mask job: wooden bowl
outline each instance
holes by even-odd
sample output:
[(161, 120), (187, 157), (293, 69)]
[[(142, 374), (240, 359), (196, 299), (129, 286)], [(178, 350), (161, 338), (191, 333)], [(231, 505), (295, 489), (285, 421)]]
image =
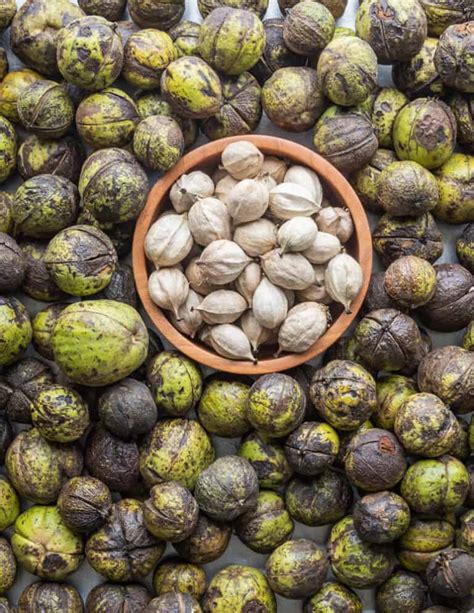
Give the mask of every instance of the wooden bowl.
[[(146, 205), (137, 222), (133, 242), (133, 268), (137, 289), (145, 310), (160, 333), (174, 346), (193, 360), (217, 370), (241, 374), (257, 375), (290, 369), (310, 360), (325, 351), (348, 329), (360, 309), (368, 287), (372, 265), (372, 245), (370, 229), (365, 212), (357, 196), (348, 182), (338, 170), (316, 153), (291, 141), (271, 136), (254, 135), (228, 138), (209, 143), (188, 153), (156, 183), (150, 192)], [(340, 305), (331, 307), (333, 323), (324, 335), (305, 352), (297, 354), (285, 354), (277, 358), (272, 357), (275, 349), (269, 348), (269, 353), (256, 363), (226, 359), (213, 352), (210, 348), (183, 335), (173, 326), (163, 311), (152, 302), (148, 290), (148, 277), (153, 268), (146, 258), (144, 250), (144, 240), (150, 227), (162, 212), (171, 206), (167, 197), (171, 187), (181, 175), (199, 169), (209, 172), (214, 171), (219, 164), (221, 153), (228, 144), (240, 140), (245, 140), (253, 143), (266, 155), (281, 157), (295, 164), (304, 165), (314, 170), (320, 177), (325, 193), (331, 201), (350, 210), (356, 231), (348, 244), (348, 252), (358, 260), (363, 270), (364, 280), (362, 289), (352, 304), (352, 313), (346, 314)]]

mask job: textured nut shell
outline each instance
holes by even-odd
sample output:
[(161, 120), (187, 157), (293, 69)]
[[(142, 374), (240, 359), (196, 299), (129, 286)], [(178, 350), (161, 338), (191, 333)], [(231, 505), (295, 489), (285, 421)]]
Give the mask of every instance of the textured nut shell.
[(147, 257), (157, 266), (172, 266), (183, 260), (190, 253), (193, 243), (193, 238), (190, 230), (188, 221), (185, 215), (168, 214), (160, 217), (151, 227), (146, 236), (144, 246)]
[(259, 284), (254, 293), (252, 301), (252, 310), (256, 320), (264, 327), (273, 330), (283, 322), (288, 312), (288, 302), (284, 291), (275, 285), (265, 277), (264, 277)]

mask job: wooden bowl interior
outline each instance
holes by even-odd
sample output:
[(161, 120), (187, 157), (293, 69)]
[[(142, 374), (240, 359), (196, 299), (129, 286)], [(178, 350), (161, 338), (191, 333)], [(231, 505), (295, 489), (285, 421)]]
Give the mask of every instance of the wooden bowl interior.
[[(137, 222), (133, 245), (133, 267), (138, 292), (147, 313), (159, 331), (179, 350), (193, 359), (213, 368), (229, 372), (254, 375), (290, 369), (315, 357), (324, 351), (338, 339), (351, 324), (362, 304), (369, 282), (372, 263), (372, 250), (370, 230), (363, 207), (348, 182), (336, 169), (317, 154), (298, 144), (274, 137), (258, 135), (225, 139), (207, 144), (189, 153), (170, 171), (157, 182), (150, 192), (146, 206)], [(354, 234), (346, 244), (347, 251), (360, 262), (364, 273), (364, 286), (353, 303), (352, 314), (345, 313), (341, 304), (333, 303), (330, 307), (332, 324), (326, 333), (306, 352), (298, 354), (282, 354), (279, 358), (274, 357), (276, 346), (262, 347), (258, 355), (258, 361), (255, 365), (248, 361), (229, 360), (218, 355), (205, 345), (180, 333), (171, 323), (161, 309), (152, 302), (148, 292), (148, 277), (155, 268), (145, 257), (143, 245), (147, 231), (161, 213), (171, 208), (169, 190), (178, 177), (193, 170), (200, 170), (211, 174), (217, 169), (222, 151), (228, 143), (237, 140), (247, 140), (252, 142), (266, 155), (272, 155), (285, 159), (291, 163), (304, 165), (316, 171), (321, 180), (325, 196), (333, 205), (346, 207), (350, 210), (355, 226)]]

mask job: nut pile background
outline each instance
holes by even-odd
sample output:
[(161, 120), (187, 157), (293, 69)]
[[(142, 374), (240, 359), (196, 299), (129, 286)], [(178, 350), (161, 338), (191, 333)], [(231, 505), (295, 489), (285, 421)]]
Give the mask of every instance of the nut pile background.
[[(276, 591), (279, 611), (295, 611), (315, 591), (306, 611), (335, 599), (354, 611), (364, 609), (374, 608), (374, 585), (379, 611), (424, 610), (431, 602), (461, 612), (472, 610), (473, 546), (472, 428), (473, 310), (472, 71), (461, 58), (472, 51), (472, 25), (460, 25), (442, 34), (449, 22), (473, 19), (470, 2), (422, 0), (429, 24), (417, 2), (388, 0), (407, 29), (382, 34), (370, 10), (376, 0), (363, 0), (356, 27), (369, 46), (346, 29), (335, 30), (329, 12), (313, 2), (302, 2), (285, 20), (265, 24), (268, 47), (262, 48), (262, 25), (250, 14), (218, 9), (205, 25), (200, 58), (194, 56), (199, 27), (177, 24), (184, 6), (178, 2), (158, 3), (161, 28), (176, 26), (171, 35), (137, 32), (125, 54), (115, 31), (104, 20), (88, 17), (61, 30), (59, 53), (51, 43), (61, 25), (83, 14), (65, 0), (34, 0), (40, 10), (26, 13), (1, 35), (7, 50), (11, 32), (16, 54), (30, 67), (23, 71), (13, 55), (0, 84), (1, 187), (15, 195), (14, 203), (3, 191), (0, 198), (1, 231), (12, 232), (12, 209), (18, 240), (2, 236), (0, 278), (2, 340), (0, 394), (0, 459), (10, 480), (1, 479), (0, 590), (9, 590), (16, 569), (9, 540), (18, 560), (17, 578), (8, 595), (28, 612), (32, 604), (60, 596), (67, 611), (79, 611), (92, 586), (111, 581), (89, 593), (89, 612), (128, 602), (134, 611), (178, 583), (203, 598), (203, 610), (235, 610), (247, 597), (273, 612)], [(154, 175), (143, 170), (170, 168), (188, 147), (204, 141), (199, 130), (210, 138), (251, 131), (279, 134), (315, 148), (348, 175), (372, 216), (374, 247), (387, 274), (375, 273), (361, 319), (353, 333), (324, 355), (325, 366), (247, 381), (203, 378), (198, 366), (166, 351), (138, 315), (131, 271), (124, 265), (133, 226)], [(129, 0), (130, 14), (141, 27), (154, 26), (150, 0)], [(123, 1), (83, 0), (88, 11), (107, 8), (109, 19), (120, 19)], [(171, 593), (149, 606), (149, 611), (170, 611), (178, 602)], [(353, 27), (357, 3), (352, 1), (338, 25)], [(163, 560), (166, 554), (177, 554), (189, 563), (176, 567)], [(345, 0), (326, 0), (334, 15), (344, 12)], [(395, 565), (425, 575), (431, 592), (417, 575), (392, 572)], [(124, 39), (138, 29), (131, 22), (118, 26)], [(26, 570), (64, 583), (38, 583)], [(156, 567), (149, 591), (137, 584)], [(191, 596), (181, 596), (181, 605), (200, 611)], [(266, 1), (240, 2), (265, 13)], [(340, 581), (320, 588), (329, 570)], [(245, 53), (234, 52), (245, 29)], [(85, 160), (81, 141), (97, 151)], [(202, 0), (201, 11), (211, 13), (215, 3)], [(194, 4), (184, 16), (200, 20)], [(2, 77), (9, 60), (0, 52)], [(64, 308), (75, 296), (87, 299)], [(304, 58), (322, 53), (317, 64)], [(329, 542), (330, 563), (321, 547)], [(69, 83), (67, 90), (57, 84), (63, 76)], [(160, 83), (167, 100), (154, 92)], [(173, 508), (172, 523), (162, 511)], [(24, 183), (13, 175), (15, 162)], [(267, 16), (278, 14), (274, 2)], [(264, 60), (250, 67), (261, 52)]]

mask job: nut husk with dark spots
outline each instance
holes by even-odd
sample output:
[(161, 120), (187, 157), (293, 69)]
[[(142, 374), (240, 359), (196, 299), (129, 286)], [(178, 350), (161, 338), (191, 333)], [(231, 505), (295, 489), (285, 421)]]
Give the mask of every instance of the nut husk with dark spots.
[(64, 485), (59, 495), (57, 503), (59, 511), (64, 522), (69, 529), (77, 533), (90, 533), (100, 528), (106, 520), (112, 506), (112, 496), (108, 487), (103, 482), (93, 477), (83, 476), (73, 478)]
[(329, 539), (328, 548), (332, 571), (338, 580), (351, 587), (364, 589), (378, 585), (388, 579), (392, 573), (396, 560), (394, 553), (391, 547), (387, 545), (381, 545), (364, 542), (357, 533), (354, 525), (353, 518), (349, 515), (340, 521), (332, 528)]
[(39, 137), (49, 139), (59, 139), (68, 131), (74, 121), (74, 105), (64, 86), (53, 81), (45, 80), (39, 80), (26, 87), (18, 100), (17, 109), (21, 122), (26, 129)]
[(360, 365), (354, 362), (346, 360), (333, 360), (316, 372), (311, 383), (310, 392), (311, 400), (317, 411), (328, 423), (340, 430), (354, 430), (370, 417), (376, 408), (376, 388), (375, 381), (371, 374)]
[(474, 557), (461, 549), (454, 549), (454, 548), (439, 553), (429, 564), (426, 573), (429, 588), (436, 593), (451, 598), (459, 598), (469, 595), (474, 585)]
[(246, 418), (246, 404), (250, 388), (249, 381), (219, 374), (213, 377), (206, 379), (205, 386), (197, 407), (197, 413), (199, 421), (208, 432), (219, 436), (231, 438), (244, 435), (252, 428)]
[(179, 56), (170, 36), (165, 32), (149, 28), (130, 35), (124, 49), (124, 62), (122, 72), (122, 77), (133, 86), (145, 90), (159, 89), (161, 74), (168, 64)]
[(327, 470), (309, 480), (298, 477), (293, 478), (288, 485), (285, 494), (286, 506), (291, 516), (297, 521), (309, 526), (320, 526), (334, 523), (344, 517), (352, 505), (353, 495), (350, 483), (343, 473), (331, 470)]
[(304, 2), (299, 2), (293, 7), (286, 11), (283, 33), (284, 41), (291, 51), (304, 56), (316, 55), (323, 50), (333, 37), (335, 28), (335, 21), (333, 16), (329, 10), (322, 4), (318, 3), (310, 3), (310, 0), (304, 0)]
[(417, 392), (416, 384), (413, 380), (407, 377), (395, 374), (397, 375), (384, 375), (377, 380), (377, 393), (378, 407), (373, 417), (373, 419), (377, 427), (388, 430), (393, 431), (395, 418), (402, 404)]
[(427, 602), (427, 586), (419, 576), (405, 571), (397, 571), (379, 587), (376, 593), (376, 600), (377, 610), (381, 613), (391, 613), (394, 611), (404, 611), (408, 613), (412, 613), (423, 610)]
[(2, 340), (2, 350), (0, 353), (0, 366), (12, 364), (18, 360), (29, 345), (32, 339), (32, 332), (31, 321), (27, 310), (24, 304), (14, 297), (6, 297), (0, 296), (0, 336)]
[(438, 40), (434, 38), (427, 38), (424, 42), (420, 50), (412, 57), (404, 61), (395, 63), (392, 69), (392, 77), (397, 89), (404, 93), (411, 99), (419, 97), (430, 96), (439, 96), (443, 94), (445, 89), (434, 64), (434, 57), (438, 43)]
[(457, 141), (469, 152), (474, 153), (474, 93), (470, 94), (464, 94), (459, 92), (455, 92), (447, 100), (450, 107), (456, 119), (457, 127)]
[(86, 610), (90, 613), (131, 613), (132, 611), (141, 610), (148, 604), (152, 597), (150, 593), (146, 587), (140, 584), (135, 584), (131, 583), (123, 585), (111, 583), (103, 583), (94, 587), (89, 593), (86, 602)]
[(399, 371), (414, 363), (418, 363), (422, 357), (422, 339), (416, 322), (409, 316), (395, 309), (380, 309), (369, 313), (360, 321), (355, 330), (354, 334), (360, 357), (375, 371)]
[(70, 22), (83, 16), (83, 12), (79, 7), (68, 0), (26, 0), (16, 14), (11, 26), (10, 39), (12, 50), (26, 65), (45, 75), (54, 77), (59, 75), (56, 52), (58, 34), (60, 30)]
[(82, 168), (79, 184), (79, 190), (84, 208), (91, 212), (100, 223), (122, 223), (136, 218), (144, 206), (149, 187), (147, 175), (131, 153), (127, 151), (115, 148), (95, 152), (89, 156)]
[(396, 61), (407, 60), (419, 51), (427, 35), (427, 21), (426, 16), (420, 4), (414, 0), (369, 0), (361, 5), (356, 16), (356, 31), (358, 35), (372, 46), (381, 64), (390, 64)]
[(363, 305), (363, 313), (366, 314), (374, 310), (391, 308), (400, 309), (400, 305), (390, 297), (385, 288), (385, 271), (378, 271), (372, 273), (367, 293)]
[(196, 564), (206, 564), (216, 560), (223, 555), (229, 543), (232, 533), (232, 527), (224, 523), (217, 522), (200, 512), (196, 528), (192, 534), (186, 539), (178, 543), (174, 543), (173, 546), (180, 556), (189, 562)]
[(164, 594), (158, 597), (153, 598), (143, 610), (143, 613), (180, 613), (185, 610), (188, 613), (201, 613), (202, 610), (197, 600), (188, 593), (182, 593), (172, 591)]
[(277, 489), (286, 484), (291, 477), (293, 471), (287, 459), (282, 446), (274, 442), (266, 440), (266, 437), (260, 435), (256, 432), (252, 432), (244, 438), (239, 449), (239, 454), (250, 462), (257, 474), (258, 480), (261, 488)]
[(154, 573), (153, 578), (153, 587), (156, 594), (161, 595), (173, 591), (187, 593), (200, 600), (206, 589), (206, 574), (204, 569), (200, 566), (188, 563), (178, 558), (168, 558), (159, 564)]
[(452, 545), (455, 533), (454, 526), (446, 519), (420, 518), (417, 517), (412, 519), (409, 528), (401, 538), (399, 542), (399, 550), (398, 554), (401, 565), (408, 570), (416, 572), (421, 572), (425, 571), (431, 559), (435, 558), (439, 551)]
[(54, 302), (63, 299), (67, 296), (56, 284), (46, 265), (45, 258), (47, 243), (43, 243), (38, 241), (23, 241), (19, 244), (25, 256), (26, 264), (26, 270), (22, 285), (22, 291), (37, 300), (48, 302)]
[(155, 28), (161, 30), (167, 30), (180, 21), (185, 9), (185, 4), (184, 0), (128, 0), (128, 9), (131, 18), (135, 23), (143, 28)]
[(0, 9), (0, 29), (6, 29), (10, 24), (12, 20), (15, 15), (17, 9), (17, 5), (15, 0), (4, 0)]
[(20, 496), (39, 504), (49, 504), (55, 502), (63, 485), (69, 479), (80, 474), (83, 466), (82, 449), (76, 444), (64, 445), (50, 442), (42, 437), (37, 429), (33, 429), (19, 433), (7, 451), (5, 463), (10, 480)]
[(130, 378), (126, 378), (105, 390), (100, 396), (98, 410), (100, 419), (105, 428), (114, 435), (124, 440), (136, 439), (150, 431), (156, 423), (157, 417), (157, 408), (148, 387), (143, 383)]
[(252, 11), (259, 16), (262, 17), (266, 11), (268, 6), (268, 0), (198, 0), (198, 7), (201, 14), (204, 18), (217, 8), (223, 7), (224, 6)]
[(199, 475), (196, 484), (194, 494), (200, 509), (213, 519), (221, 521), (232, 521), (250, 509), (256, 506), (259, 487), (256, 472), (248, 460), (240, 456), (228, 455), (217, 459)]
[(271, 121), (280, 128), (293, 132), (303, 132), (312, 127), (326, 107), (326, 102), (320, 88), (316, 71), (312, 68), (297, 66), (278, 68), (267, 80), (262, 89), (262, 101), (263, 109)]
[(422, 307), (419, 311), (423, 323), (431, 329), (443, 332), (451, 332), (459, 330), (467, 326), (474, 317), (474, 284), (473, 275), (466, 269), (458, 264), (448, 263), (435, 266), (436, 276), (436, 287), (433, 295), (429, 302)]
[(366, 495), (357, 501), (353, 510), (353, 514), (354, 526), (362, 540), (372, 543), (379, 544), (393, 542), (399, 538), (405, 533), (409, 526), (410, 520), (410, 510), (408, 505), (398, 494), (388, 491), (383, 491)]
[(298, 474), (309, 476), (316, 475), (332, 465), (337, 455), (339, 448), (339, 439), (335, 430), (327, 424), (315, 422), (306, 421), (289, 435), (284, 445), (285, 453), (291, 466)]
[(176, 120), (170, 117), (164, 116), (150, 116), (139, 123), (135, 131), (133, 139), (133, 150), (137, 158), (146, 168), (163, 172), (167, 171), (176, 164), (181, 157), (184, 150), (184, 137), (180, 127)]
[(4, 117), (0, 116), (0, 150), (1, 154), (0, 163), (0, 183), (4, 182), (15, 170), (16, 165), (17, 149), (18, 144), (15, 129), (11, 123)]
[(418, 308), (432, 300), (437, 286), (437, 275), (433, 266), (425, 259), (412, 256), (404, 256), (396, 260), (390, 265), (385, 273), (384, 282), (385, 290), (391, 298), (404, 307), (411, 309)]
[(6, 538), (0, 537), (0, 595), (7, 592), (14, 586), (17, 570), (17, 562), (9, 541)]
[(58, 141), (54, 140), (40, 140), (37, 136), (31, 135), (19, 147), (17, 160), (19, 173), (24, 180), (39, 175), (50, 174), (63, 177), (77, 184), (80, 175), (82, 164), (85, 158), (85, 153), (81, 143), (75, 137), (67, 136)]
[(474, 18), (474, 9), (468, 0), (419, 0), (426, 14), (428, 22), (428, 31), (433, 36), (439, 36), (451, 25), (468, 21)]
[(26, 269), (26, 261), (22, 250), (13, 238), (7, 234), (0, 232), (0, 293), (9, 293), (19, 288), (22, 283)]
[(199, 55), (199, 36), (201, 24), (190, 20), (182, 20), (170, 29), (168, 33), (173, 42), (179, 58), (184, 55)]
[(136, 581), (145, 578), (154, 567), (165, 551), (165, 544), (154, 537), (146, 530), (143, 513), (143, 504), (137, 500), (128, 498), (113, 504), (109, 515), (103, 527), (91, 535), (87, 541), (85, 551), (87, 559), (94, 569), (111, 581), (122, 582)]
[[(392, 130), (398, 113), (408, 101), (407, 97), (398, 89), (386, 87), (381, 89), (374, 95), (373, 104), (371, 111), (371, 118), (380, 147), (393, 148)], [(394, 162), (396, 158), (394, 154)]]
[(48, 610), (52, 605), (59, 611), (66, 611), (69, 613), (83, 613), (84, 607), (82, 599), (76, 588), (69, 584), (44, 581), (29, 584), (21, 593), (18, 602), (18, 609), (23, 613), (32, 613), (35, 611)]
[(474, 408), (474, 399), (472, 393), (472, 380), (474, 369), (474, 354), (460, 347), (454, 346), (445, 346), (434, 350), (424, 357), (420, 363), (418, 371), (418, 386), (420, 391), (433, 393), (446, 403), (453, 411), (459, 414), (470, 413)]
[(143, 504), (145, 526), (149, 532), (159, 539), (171, 542), (179, 542), (184, 540), (192, 534), (197, 526), (199, 510), (197, 503), (188, 489), (175, 482), (156, 484), (150, 491), (150, 496)]
[(0, 410), (4, 410), (8, 418), (12, 421), (22, 423), (31, 423), (31, 412), (36, 395), (43, 386), (53, 384), (54, 382), (54, 376), (49, 366), (42, 361), (34, 358), (26, 358), (4, 370), (3, 375), (3, 379), (0, 383)]
[(262, 85), (269, 79), (276, 70), (287, 67), (297, 67), (305, 64), (305, 58), (291, 51), (287, 46), (283, 37), (283, 29), (284, 19), (277, 18), (263, 20), (263, 24), (265, 33), (265, 44), (262, 56), (257, 63), (251, 70), (252, 74), (257, 78), (258, 82)]
[(0, 192), (0, 231), (9, 234), (11, 234), (13, 230), (13, 220), (12, 213), (13, 201), (13, 197), (11, 193), (5, 192)]
[(253, 132), (256, 128), (262, 115), (261, 94), (261, 89), (255, 77), (247, 71), (236, 77), (222, 77), (223, 102), (218, 112), (211, 117), (202, 121), (201, 130), (211, 140), (232, 136), (243, 135)]
[(435, 65), (439, 75), (444, 84), (459, 91), (469, 93), (474, 93), (474, 76), (466, 58), (472, 57), (472, 41), (474, 34), (474, 20), (449, 26), (440, 37), (434, 58)]
[(378, 149), (367, 164), (352, 174), (349, 180), (365, 208), (370, 211), (376, 213), (382, 213), (383, 211), (378, 202), (377, 193), (377, 184), (382, 170), (397, 159), (393, 151), (386, 149)]
[[(17, 104), (24, 90), (31, 84), (42, 79), (41, 75), (27, 68), (12, 71), (7, 74), (0, 84), (0, 111), (3, 117), (16, 124), (20, 122), (18, 113)], [(14, 128), (10, 124), (2, 122), (4, 131), (7, 132), (6, 127)]]
[(375, 492), (393, 488), (402, 478), (408, 465), (404, 450), (395, 436), (391, 432), (376, 428), (372, 428), (355, 436), (349, 443), (344, 462), (347, 475), (353, 484), (366, 491)]
[(474, 221), (474, 199), (472, 189), (474, 174), (473, 156), (460, 153), (454, 153), (435, 173), (437, 179), (440, 196), (439, 202), (434, 211), (434, 216), (445, 222), (453, 224), (469, 223)]
[(274, 550), (266, 562), (266, 572), (268, 581), (272, 590), (278, 594), (291, 599), (298, 599), (307, 597), (319, 590), (324, 582), (329, 566), (326, 554), (317, 544), (307, 538), (287, 541)]
[(125, 303), (137, 309), (138, 299), (133, 274), (131, 267), (123, 263), (119, 263), (116, 269), (113, 273), (109, 284), (102, 290), (96, 294), (94, 294), (94, 298), (101, 299), (106, 299), (113, 300)]
[(418, 217), (395, 217), (387, 215), (382, 216), (373, 231), (373, 245), (385, 268), (400, 256), (413, 255), (426, 259), (433, 264), (443, 253), (443, 236), (430, 212)]
[(342, 172), (351, 173), (364, 167), (371, 159), (377, 150), (378, 142), (371, 122), (363, 115), (351, 112), (335, 114), (329, 109), (316, 123), (313, 136), (313, 142), (315, 150)]
[(283, 498), (275, 492), (262, 490), (258, 495), (256, 507), (247, 511), (234, 522), (234, 528), (239, 539), (252, 550), (258, 553), (269, 553), (288, 539), (293, 532), (294, 524), (286, 509)]
[(104, 483), (113, 491), (126, 492), (134, 486), (139, 477), (139, 456), (138, 447), (135, 442), (127, 442), (120, 439), (100, 426), (96, 426), (88, 435), (85, 453), (85, 465), (90, 474)]
[[(10, 445), (14, 438), (15, 434), (14, 430), (11, 424), (7, 419), (0, 415), (0, 466), (3, 466), (5, 459), (6, 453)], [(2, 390), (0, 388), (0, 395), (2, 394)], [(0, 382), (0, 386), (3, 384)]]
[(362, 613), (362, 602), (357, 594), (339, 582), (334, 582), (330, 581), (323, 584), (322, 588), (306, 602), (303, 613), (319, 613), (323, 611), (329, 611), (334, 612), (343, 611), (347, 613)]
[(126, 0), (78, 0), (78, 4), (83, 11), (88, 15), (97, 15), (113, 22), (119, 21), (122, 17), (126, 6)]
[(139, 121), (138, 110), (132, 98), (122, 90), (114, 87), (109, 87), (99, 92), (91, 94), (80, 102), (76, 114), (76, 127), (81, 138), (85, 144), (96, 149), (111, 147), (123, 147), (131, 141), (135, 128)]
[(76, 186), (70, 180), (55, 175), (47, 174), (32, 177), (23, 183), (16, 192), (12, 211), (16, 231), (25, 236), (36, 239), (49, 239), (61, 230), (73, 224), (77, 216), (79, 207), (79, 194)]
[(457, 256), (462, 265), (474, 275), (474, 223), (470, 224), (466, 225), (456, 242), (456, 250)]

